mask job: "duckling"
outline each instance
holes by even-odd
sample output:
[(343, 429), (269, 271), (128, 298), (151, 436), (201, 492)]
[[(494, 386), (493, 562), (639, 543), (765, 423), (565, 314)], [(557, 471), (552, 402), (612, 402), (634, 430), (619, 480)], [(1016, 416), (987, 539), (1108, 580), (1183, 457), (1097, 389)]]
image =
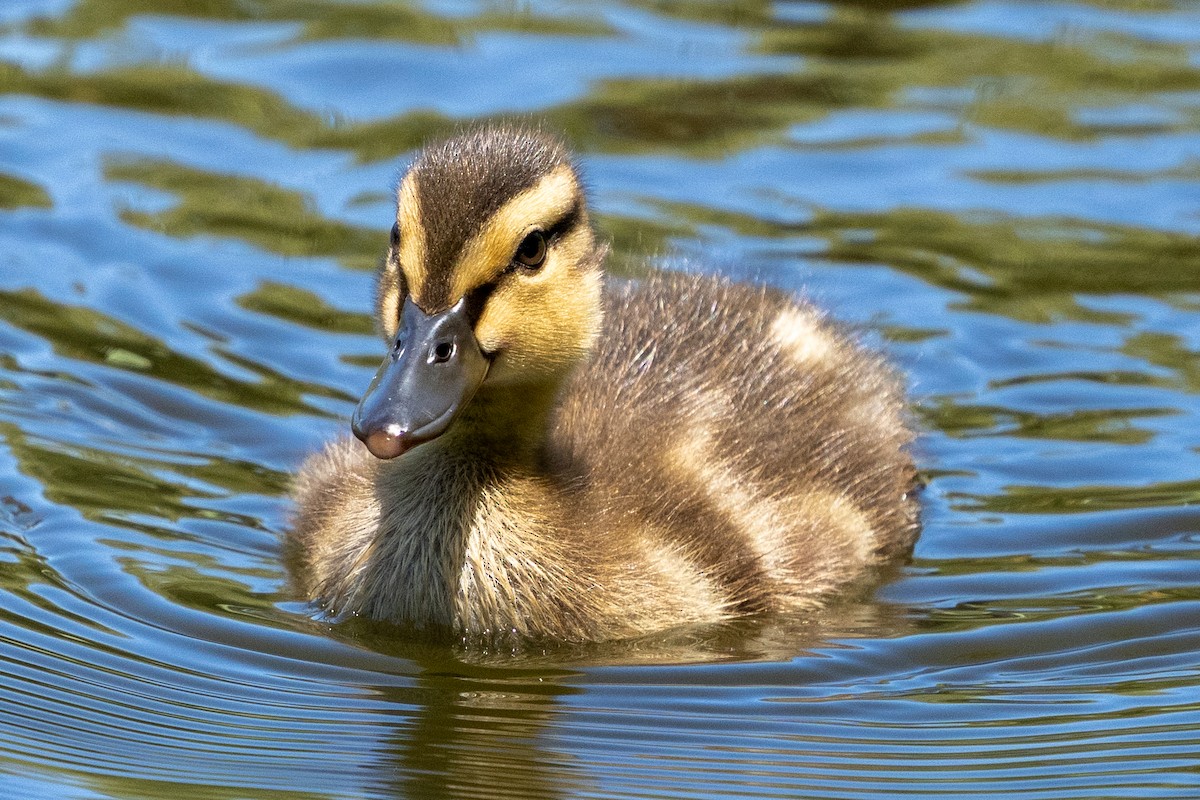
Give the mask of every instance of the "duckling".
[(814, 306), (774, 289), (690, 274), (660, 274), (638, 281), (616, 281), (603, 273), (606, 252), (592, 228), (579, 173), (563, 143), (542, 131), (487, 125), (421, 151), (398, 184), (396, 220), (377, 283), (375, 312), (388, 352), (352, 419), (354, 439), (336, 441), (301, 465), (294, 489), (296, 511), (285, 549), (297, 589), (337, 617), (364, 617), (469, 639), (505, 637), (583, 641), (628, 638), (678, 625), (718, 622), (748, 614), (818, 608), (838, 589), (912, 548), (919, 526), (902, 384), (881, 357), (862, 348)]

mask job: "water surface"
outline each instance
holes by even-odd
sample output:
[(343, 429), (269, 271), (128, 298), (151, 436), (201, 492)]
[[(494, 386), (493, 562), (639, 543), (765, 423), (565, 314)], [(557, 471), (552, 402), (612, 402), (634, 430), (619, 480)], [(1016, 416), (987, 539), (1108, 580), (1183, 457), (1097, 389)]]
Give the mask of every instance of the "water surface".
[[(850, 798), (935, 797), (1110, 798), (1200, 797), (1200, 9), (1185, 0), (1062, 2), (417, 2), (286, 0), (9, 0), (0, 11), (0, 797), (22, 798)], [(927, 487), (924, 532), (911, 562), (872, 590), (804, 620), (764, 620), (613, 645), (513, 656), (460, 652), (324, 623), (288, 594), (280, 559), (289, 477), (304, 455), (340, 433), (381, 352), (369, 320), (371, 276), (390, 227), (392, 185), (414, 147), (466, 120), (516, 114), (546, 122), (577, 147), (619, 273), (670, 262), (811, 295), (891, 354), (909, 377)]]

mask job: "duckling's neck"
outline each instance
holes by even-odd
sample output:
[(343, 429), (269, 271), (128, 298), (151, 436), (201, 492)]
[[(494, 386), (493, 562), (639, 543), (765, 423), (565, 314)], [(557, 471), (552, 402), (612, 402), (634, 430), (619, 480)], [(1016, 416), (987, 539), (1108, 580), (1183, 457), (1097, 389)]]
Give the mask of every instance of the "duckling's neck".
[(500, 467), (528, 468), (538, 463), (545, 441), (549, 418), (560, 387), (557, 381), (481, 387), (453, 428), (435, 442), (445, 454), (456, 453)]

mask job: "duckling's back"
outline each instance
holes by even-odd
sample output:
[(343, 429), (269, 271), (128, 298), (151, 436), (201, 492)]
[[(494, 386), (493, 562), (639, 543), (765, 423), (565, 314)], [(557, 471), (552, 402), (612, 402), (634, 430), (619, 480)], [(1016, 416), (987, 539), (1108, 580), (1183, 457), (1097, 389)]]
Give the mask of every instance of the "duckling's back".
[(826, 592), (863, 576), (865, 570), (911, 547), (918, 530), (915, 469), (906, 448), (913, 436), (905, 420), (903, 389), (881, 358), (859, 347), (809, 305), (774, 290), (684, 274), (667, 274), (636, 282), (615, 283), (607, 289), (605, 323), (593, 355), (568, 381), (555, 415), (547, 457), (554, 470), (580, 488), (582, 509), (598, 529), (640, 538), (663, 572), (700, 576), (721, 594), (721, 604), (731, 611), (801, 608), (817, 603)]

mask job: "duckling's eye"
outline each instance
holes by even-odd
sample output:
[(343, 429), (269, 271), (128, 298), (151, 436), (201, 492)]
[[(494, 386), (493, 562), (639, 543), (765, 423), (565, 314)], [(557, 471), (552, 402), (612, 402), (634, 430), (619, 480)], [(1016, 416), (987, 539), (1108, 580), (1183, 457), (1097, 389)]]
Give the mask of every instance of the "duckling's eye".
[(390, 233), (390, 245), (392, 249), (398, 248), (400, 240), (400, 232), (398, 222), (393, 224)]
[(518, 247), (514, 257), (514, 262), (529, 269), (535, 269), (541, 266), (545, 259), (547, 251), (547, 245), (545, 237), (541, 231), (533, 231), (524, 238)]

